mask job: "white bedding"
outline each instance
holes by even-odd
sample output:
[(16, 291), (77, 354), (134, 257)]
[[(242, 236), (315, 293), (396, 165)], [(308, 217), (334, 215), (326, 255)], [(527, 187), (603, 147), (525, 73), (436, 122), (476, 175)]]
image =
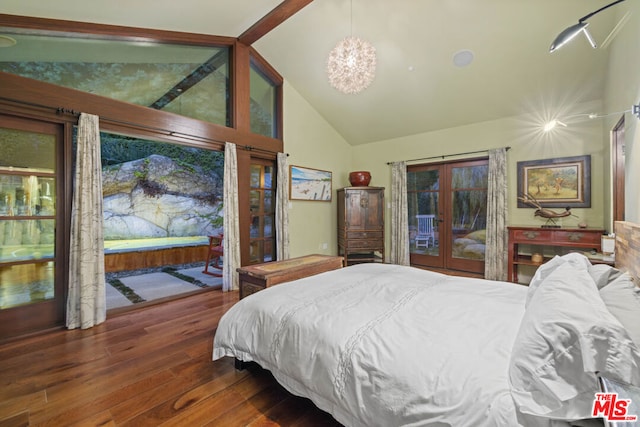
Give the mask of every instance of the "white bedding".
[(245, 298), (230, 309), (221, 320), (214, 339), (213, 360), (229, 355), (244, 361), (254, 361), (272, 372), (275, 378), (292, 393), (310, 398), (320, 408), (330, 413), (341, 423), (350, 426), (448, 425), (453, 426), (519, 426), (509, 387), (508, 368), (511, 349), (525, 310), (526, 287), (507, 283), (454, 277), (408, 267), (384, 264), (361, 264), (272, 287)]

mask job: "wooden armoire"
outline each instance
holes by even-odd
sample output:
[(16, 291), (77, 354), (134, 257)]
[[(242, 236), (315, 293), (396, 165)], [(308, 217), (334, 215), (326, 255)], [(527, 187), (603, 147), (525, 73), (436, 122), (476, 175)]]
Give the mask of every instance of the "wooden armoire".
[(337, 191), (338, 203), (338, 254), (344, 257), (346, 265), (367, 262), (384, 262), (384, 187), (345, 187)]

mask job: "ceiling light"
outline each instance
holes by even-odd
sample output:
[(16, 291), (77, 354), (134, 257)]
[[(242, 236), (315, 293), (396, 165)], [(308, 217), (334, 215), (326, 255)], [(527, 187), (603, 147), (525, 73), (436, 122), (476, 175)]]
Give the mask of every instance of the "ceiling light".
[(566, 127), (568, 126), (564, 123), (555, 119), (550, 121), (544, 125), (543, 130), (546, 132), (548, 132), (552, 130), (557, 126), (560, 125), (564, 127)]
[(330, 84), (335, 88), (340, 91), (347, 94), (356, 94), (367, 88), (371, 83), (375, 76), (376, 62), (376, 50), (370, 43), (352, 35), (338, 42), (334, 49), (330, 52), (327, 63), (327, 72)]
[(550, 52), (553, 52), (561, 47), (577, 36), (578, 34), (583, 33), (593, 48), (597, 47), (596, 43), (590, 34), (587, 29), (588, 23), (585, 21), (594, 15), (610, 7), (625, 0), (617, 0), (579, 19), (577, 24), (575, 24), (562, 31), (555, 39), (550, 46)]

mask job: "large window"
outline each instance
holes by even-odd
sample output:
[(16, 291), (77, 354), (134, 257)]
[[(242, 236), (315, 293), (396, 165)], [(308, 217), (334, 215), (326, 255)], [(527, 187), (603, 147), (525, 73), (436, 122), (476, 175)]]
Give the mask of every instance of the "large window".
[(208, 243), (207, 236), (221, 234), (223, 226), (222, 207), (224, 154), (220, 152), (147, 140), (101, 132), (101, 154), (103, 167), (104, 227), (105, 252), (139, 251), (146, 248), (150, 250), (162, 248), (204, 245)]
[(258, 67), (256, 62), (252, 61), (250, 71), (250, 91), (251, 103), (250, 108), (251, 114), (251, 131), (254, 133), (275, 138), (277, 137), (277, 126), (276, 119), (277, 115), (276, 94), (276, 86), (266, 74)]
[(230, 126), (229, 99), (229, 51), (228, 47), (196, 46), (126, 40), (102, 39), (94, 37), (65, 37), (61, 34), (14, 33), (9, 30), (2, 34), (17, 40), (14, 46), (3, 48), (0, 63), (0, 71), (6, 72), (115, 99), (170, 112), (224, 126)]
[(52, 299), (54, 295), (56, 200), (56, 175), (55, 152), (56, 142), (55, 135), (38, 133), (14, 129), (0, 129), (0, 149), (3, 153), (0, 164), (0, 309)]

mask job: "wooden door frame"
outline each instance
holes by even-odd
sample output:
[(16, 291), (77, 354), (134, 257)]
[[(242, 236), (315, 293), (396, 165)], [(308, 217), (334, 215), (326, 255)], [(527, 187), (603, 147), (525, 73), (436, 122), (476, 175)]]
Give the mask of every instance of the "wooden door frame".
[(71, 175), (66, 165), (66, 155), (71, 148), (66, 142), (65, 135), (71, 131), (72, 125), (59, 121), (54, 121), (38, 118), (29, 118), (0, 113), (0, 123), (3, 128), (20, 129), (28, 132), (45, 133), (55, 137), (56, 175), (55, 233), (54, 250), (54, 299), (47, 300), (0, 310), (0, 341), (45, 330), (62, 327), (65, 321), (68, 275), (68, 216), (65, 212), (70, 212), (71, 203), (70, 194)]
[[(458, 167), (462, 167), (477, 162), (488, 162), (488, 157), (475, 157), (477, 158), (460, 159), (452, 161), (413, 165), (408, 167), (407, 172), (411, 169), (430, 170), (438, 170), (440, 175), (439, 179), (440, 183), (438, 194), (438, 211), (436, 214), (436, 220), (438, 223), (439, 256), (416, 254), (410, 253), (410, 264), (419, 267), (423, 267), (432, 268), (445, 271), (453, 270), (460, 271), (471, 274), (479, 274), (483, 275), (484, 267), (484, 260), (481, 266), (473, 264), (478, 264), (478, 260), (462, 259), (453, 257), (452, 224), (446, 223), (449, 219), (452, 207), (451, 169)], [(471, 267), (464, 264), (472, 263)]]
[(611, 132), (611, 161), (612, 173), (611, 177), (612, 195), (612, 221), (625, 221), (625, 117), (623, 115), (613, 128)]

